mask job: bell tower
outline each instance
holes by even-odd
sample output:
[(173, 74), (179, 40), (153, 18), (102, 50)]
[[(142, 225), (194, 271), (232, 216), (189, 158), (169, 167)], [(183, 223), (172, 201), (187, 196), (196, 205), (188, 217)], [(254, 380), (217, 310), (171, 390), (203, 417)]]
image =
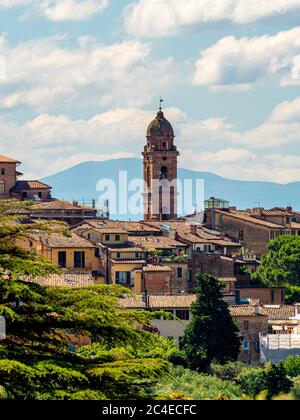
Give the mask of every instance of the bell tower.
[(144, 217), (145, 221), (167, 221), (177, 218), (177, 161), (179, 154), (177, 148), (174, 144), (174, 133), (172, 125), (165, 117), (161, 107), (160, 107), (156, 117), (150, 124), (147, 130), (147, 143), (144, 149), (143, 155), (144, 161)]

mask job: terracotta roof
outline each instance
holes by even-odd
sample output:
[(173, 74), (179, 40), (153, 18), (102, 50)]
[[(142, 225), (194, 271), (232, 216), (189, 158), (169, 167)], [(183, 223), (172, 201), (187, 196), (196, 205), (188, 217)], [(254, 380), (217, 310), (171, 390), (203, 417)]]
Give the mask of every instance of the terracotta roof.
[(134, 264), (132, 265), (138, 264), (145, 265), (146, 263), (146, 261), (144, 260), (137, 260), (139, 259), (133, 260), (121, 260), (112, 259), (108, 260), (115, 264), (123, 264), (127, 265)]
[(248, 212), (244, 211), (238, 211), (230, 209), (229, 211), (222, 211), (218, 209), (215, 209), (216, 213), (222, 215), (238, 219), (251, 223), (263, 226), (263, 227), (276, 229), (281, 230), (281, 229), (285, 229), (285, 226), (284, 226), (270, 222), (256, 218), (250, 215)]
[(115, 247), (109, 246), (109, 250), (112, 252), (117, 253), (119, 252), (124, 253), (141, 252), (143, 252), (145, 251), (141, 248), (137, 247), (133, 247), (127, 246), (129, 247), (124, 247), (124, 245), (120, 246), (122, 247)]
[(295, 316), (296, 310), (295, 306), (285, 305), (281, 306), (271, 305), (270, 306), (266, 305), (265, 304), (264, 309), (268, 315), (270, 320), (285, 320)]
[(45, 287), (58, 287), (77, 288), (94, 286), (95, 282), (92, 274), (87, 274), (89, 273), (84, 274), (74, 273), (65, 273), (67, 274), (57, 275), (54, 274), (47, 277), (39, 277), (32, 279), (28, 278), (24, 278), (24, 280), (39, 284)]
[[(187, 295), (185, 294), (178, 295), (148, 295), (149, 306), (147, 308), (152, 309), (160, 310), (161, 309), (189, 309), (196, 300), (197, 299), (196, 295), (192, 294)], [(146, 309), (146, 304), (141, 296), (136, 296), (120, 300), (121, 304), (127, 308), (134, 309)]]
[(143, 248), (146, 249), (154, 248), (155, 249), (170, 249), (183, 248), (187, 248), (187, 245), (181, 242), (177, 241), (165, 236), (149, 236), (143, 237), (145, 236), (138, 237), (134, 236), (130, 236), (129, 239), (130, 241)]
[(17, 181), (16, 185), (10, 190), (13, 192), (20, 192), (24, 190), (37, 189), (52, 189), (52, 187), (46, 184), (39, 181)]
[(229, 308), (230, 312), (233, 317), (255, 317), (262, 316), (267, 317), (268, 315), (264, 308), (260, 306), (248, 305), (235, 305), (237, 306), (232, 306)]
[(291, 228), (294, 229), (300, 229), (300, 223), (294, 222), (291, 223)]
[(92, 228), (98, 232), (106, 234), (122, 234), (127, 233), (123, 226), (113, 228), (106, 223), (106, 221), (100, 220), (89, 220), (91, 221), (87, 221), (83, 222), (75, 227), (74, 229), (79, 230), (83, 229), (86, 230), (90, 230), (90, 228)]
[(0, 163), (12, 163), (19, 164), (22, 163), (18, 161), (13, 159), (6, 156), (0, 155)]
[(42, 243), (46, 246), (53, 248), (96, 248), (89, 241), (71, 232), (69, 235), (64, 235), (63, 233), (49, 232), (39, 232), (30, 235), (31, 238)]
[(92, 210), (96, 212), (97, 210), (91, 207), (85, 206), (80, 204), (76, 205), (73, 203), (67, 201), (59, 200), (51, 200), (51, 201), (34, 204), (36, 209), (51, 210), (76, 210), (81, 209)]
[(147, 224), (151, 225), (158, 226), (162, 232), (169, 226), (170, 230), (176, 231), (179, 240), (190, 243), (197, 244), (210, 244), (222, 246), (226, 246), (241, 247), (241, 244), (235, 243), (224, 237), (219, 233), (215, 231), (212, 231), (198, 224), (194, 226), (195, 231), (193, 231), (193, 225), (183, 220), (181, 221), (172, 221), (164, 223), (160, 222), (151, 222)]
[(121, 228), (125, 230), (130, 234), (135, 234), (133, 233), (141, 234), (143, 233), (148, 234), (152, 233), (155, 234), (159, 234), (161, 230), (155, 227), (151, 227), (146, 224), (142, 222), (122, 221), (108, 221), (106, 222), (105, 222), (108, 227), (116, 229), (117, 228)]
[(173, 271), (172, 268), (168, 267), (169, 266), (155, 265), (148, 265), (144, 267), (143, 266), (143, 271), (146, 272), (171, 272)]

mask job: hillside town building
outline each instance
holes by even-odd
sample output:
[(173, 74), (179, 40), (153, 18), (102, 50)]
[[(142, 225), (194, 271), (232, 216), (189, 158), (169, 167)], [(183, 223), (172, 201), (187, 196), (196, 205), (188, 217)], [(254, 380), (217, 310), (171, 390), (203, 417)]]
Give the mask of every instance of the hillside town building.
[(20, 200), (51, 200), (51, 189), (53, 188), (46, 184), (36, 180), (18, 180), (23, 174), (18, 171), (17, 169), (21, 163), (21, 162), (5, 156), (0, 156), (0, 199), (12, 199), (12, 198)]
[(295, 211), (290, 206), (286, 209), (276, 208), (270, 210), (266, 210), (262, 208), (255, 208), (247, 210), (239, 210), (230, 208), (207, 208), (205, 216), (205, 225), (210, 228), (218, 231), (235, 241), (259, 258), (268, 251), (268, 243), (279, 236), (290, 235), (300, 236), (300, 213)]

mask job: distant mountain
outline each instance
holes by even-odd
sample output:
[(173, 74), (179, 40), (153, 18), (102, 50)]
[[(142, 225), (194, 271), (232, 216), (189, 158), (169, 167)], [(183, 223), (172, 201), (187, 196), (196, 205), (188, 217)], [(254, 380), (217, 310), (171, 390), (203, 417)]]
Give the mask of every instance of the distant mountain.
[[(300, 209), (300, 182), (293, 183), (285, 185), (267, 182), (250, 182), (233, 180), (224, 178), (211, 173), (201, 172), (197, 172), (185, 169), (179, 169), (179, 180), (190, 179), (194, 182), (198, 179), (203, 179), (205, 184), (205, 199), (212, 196), (228, 200), (233, 205), (241, 209), (260, 206), (267, 208), (292, 205), (295, 209)], [(86, 162), (78, 165), (49, 177), (41, 180), (53, 186), (53, 196), (67, 200), (76, 200), (90, 205), (93, 199), (98, 200), (100, 194), (95, 187), (100, 179), (106, 179), (113, 180), (118, 187), (119, 171), (127, 171), (128, 177), (128, 182), (134, 179), (138, 179), (142, 178), (143, 165), (141, 159), (120, 159), (101, 162)], [(127, 218), (137, 219), (141, 218), (141, 214), (135, 216), (127, 214), (119, 214), (118, 209), (116, 214), (111, 213), (111, 217), (123, 220)], [(195, 204), (196, 197), (194, 193), (191, 203)], [(124, 187), (119, 187), (123, 191)]]

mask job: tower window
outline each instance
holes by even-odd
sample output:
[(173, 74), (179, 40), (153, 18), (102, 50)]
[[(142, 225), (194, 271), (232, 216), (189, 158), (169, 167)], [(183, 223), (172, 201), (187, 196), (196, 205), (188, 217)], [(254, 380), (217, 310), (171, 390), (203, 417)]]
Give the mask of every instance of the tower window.
[(161, 179), (167, 179), (168, 177), (168, 168), (166, 166), (162, 166), (161, 171)]

